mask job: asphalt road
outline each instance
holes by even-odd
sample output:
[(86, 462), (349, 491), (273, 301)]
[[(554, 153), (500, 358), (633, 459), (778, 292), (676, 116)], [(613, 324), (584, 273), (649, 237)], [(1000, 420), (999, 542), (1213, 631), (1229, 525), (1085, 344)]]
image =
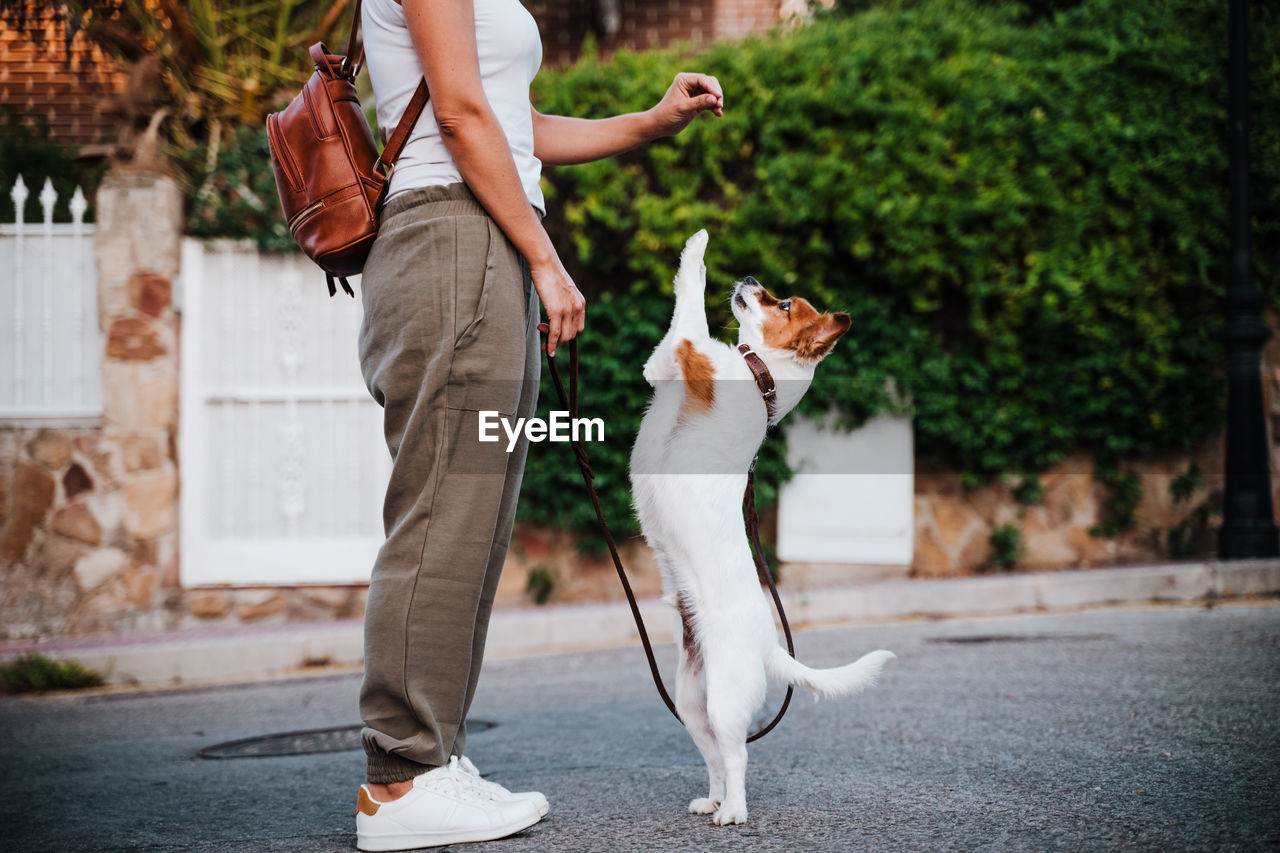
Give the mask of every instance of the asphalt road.
[[(468, 753), (488, 776), (517, 789), (537, 787), (551, 797), (551, 815), (520, 836), (473, 849), (507, 853), (530, 851), (803, 850), (1159, 850), (1280, 850), (1280, 605), (1151, 608), (810, 630), (796, 636), (800, 658), (813, 665), (834, 665), (881, 646), (899, 654), (877, 687), (859, 696), (817, 704), (800, 695), (779, 730), (752, 746), (748, 773), (749, 823), (722, 829), (684, 811), (688, 799), (704, 793), (705, 775), (692, 743), (658, 702), (638, 648), (493, 662), (482, 680), (473, 715), (497, 725), (472, 735)], [(357, 751), (286, 757), (204, 760), (196, 751), (234, 738), (355, 723), (357, 678), (348, 676), (137, 695), (58, 696), (0, 700), (0, 851), (353, 851), (354, 801), (364, 762)]]

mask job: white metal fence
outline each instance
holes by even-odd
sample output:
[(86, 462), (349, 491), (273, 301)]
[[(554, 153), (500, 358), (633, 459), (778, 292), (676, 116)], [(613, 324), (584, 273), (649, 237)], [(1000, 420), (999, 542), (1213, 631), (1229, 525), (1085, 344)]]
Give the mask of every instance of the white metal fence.
[(364, 386), (357, 364), (356, 336), (361, 317), (360, 305), (344, 296), (328, 298), (322, 272), (301, 254), (263, 254), (241, 242), (184, 240), (181, 277), (183, 324), (181, 361), (182, 577), (184, 585), (330, 583), (367, 581), (382, 535), (381, 506), (391, 464), (382, 436), (381, 411)]
[(98, 321), (97, 288), (92, 225), (82, 222), (88, 203), (78, 187), (70, 203), (73, 223), (52, 223), (57, 196), (50, 180), (46, 180), (39, 196), (44, 218), (41, 224), (24, 223), (23, 210), (29, 191), (20, 175), (9, 192), (16, 209), (16, 223), (0, 225), (0, 419), (55, 420), (98, 417), (102, 412), (101, 377), (102, 341)]

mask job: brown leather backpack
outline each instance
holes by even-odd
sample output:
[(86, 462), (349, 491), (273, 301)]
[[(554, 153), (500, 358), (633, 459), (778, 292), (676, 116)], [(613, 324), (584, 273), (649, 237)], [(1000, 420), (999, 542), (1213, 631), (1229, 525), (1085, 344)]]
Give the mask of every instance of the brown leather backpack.
[(355, 295), (346, 278), (361, 272), (377, 232), (380, 208), (392, 168), (429, 97), (425, 80), (421, 81), (402, 118), (379, 155), (353, 83), (365, 58), (362, 45), (356, 53), (361, 3), (357, 0), (345, 57), (331, 54), (322, 42), (309, 48), (316, 69), (302, 91), (285, 109), (266, 118), (271, 161), (285, 219), (300, 249), (325, 271), (330, 297), (336, 294), (335, 277), (349, 295)]

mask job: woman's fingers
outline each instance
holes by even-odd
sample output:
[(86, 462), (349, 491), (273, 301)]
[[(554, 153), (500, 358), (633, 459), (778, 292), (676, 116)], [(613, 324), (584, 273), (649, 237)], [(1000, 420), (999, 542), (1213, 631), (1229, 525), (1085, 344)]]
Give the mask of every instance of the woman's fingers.
[(722, 116), (724, 107), (723, 90), (715, 76), (692, 72), (679, 72), (656, 110), (662, 115), (660, 135), (674, 135), (679, 133), (701, 112), (708, 111), (717, 116)]
[(575, 286), (573, 293), (562, 310), (559, 319), (559, 332), (558, 343), (565, 343), (574, 338), (585, 329), (585, 299), (577, 291)]
[(562, 325), (561, 320), (558, 314), (549, 313), (548, 317), (549, 321), (549, 332), (546, 346), (548, 355), (553, 357), (560, 340), (561, 331)]
[(701, 90), (721, 98), (723, 97), (723, 91), (717, 77), (696, 72), (681, 72), (676, 75), (676, 81), (687, 91), (691, 93)]
[(684, 72), (690, 85), (690, 91), (695, 91), (700, 89), (714, 96), (721, 101), (723, 100), (723, 90), (717, 78), (713, 76), (699, 73)]
[(566, 318), (566, 326), (568, 330), (565, 340), (572, 338), (585, 329), (585, 299), (574, 285), (570, 298), (570, 304), (568, 314)]
[(714, 109), (718, 115), (722, 114), (723, 106), (723, 91), (718, 79), (713, 76), (694, 72), (682, 72), (676, 76), (676, 83), (683, 92), (688, 96), (696, 99), (701, 107), (707, 109)]
[(585, 300), (575, 286), (571, 284), (572, 292), (568, 295), (568, 299), (562, 314), (560, 329), (560, 342), (564, 343), (572, 339), (585, 329)]

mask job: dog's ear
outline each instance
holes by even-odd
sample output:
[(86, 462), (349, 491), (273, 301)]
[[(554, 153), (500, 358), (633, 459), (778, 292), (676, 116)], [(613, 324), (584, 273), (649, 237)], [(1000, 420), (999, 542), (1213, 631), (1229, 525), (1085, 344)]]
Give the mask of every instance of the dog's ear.
[(824, 357), (830, 350), (834, 344), (851, 326), (851, 318), (846, 312), (821, 314), (810, 328), (811, 337), (807, 348), (809, 357), (816, 358)]

